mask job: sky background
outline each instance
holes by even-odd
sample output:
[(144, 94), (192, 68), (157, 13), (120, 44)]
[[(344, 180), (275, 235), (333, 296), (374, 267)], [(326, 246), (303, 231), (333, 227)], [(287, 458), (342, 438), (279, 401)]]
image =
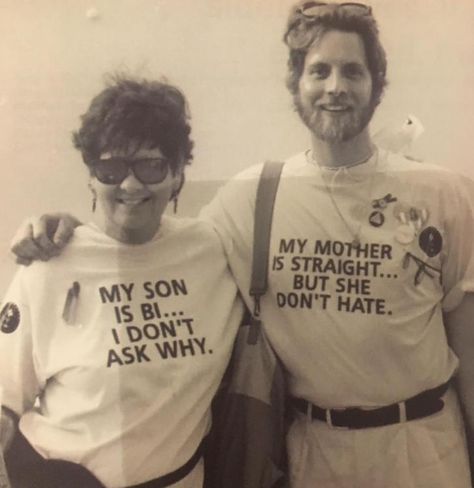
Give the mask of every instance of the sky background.
[[(0, 230), (0, 289), (2, 293), (14, 269), (8, 250), (13, 233), (25, 216), (56, 210), (69, 210), (86, 221), (90, 215), (90, 197), (87, 187), (87, 175), (79, 154), (72, 147), (70, 135), (93, 96), (103, 88), (103, 73), (120, 70), (141, 76), (155, 78), (163, 76), (183, 89), (190, 103), (194, 138), (196, 143), (194, 163), (187, 171), (188, 181), (204, 192), (213, 187), (212, 181), (227, 179), (240, 170), (266, 159), (281, 159), (308, 147), (308, 135), (292, 109), (290, 97), (284, 85), (286, 66), (286, 49), (281, 41), (288, 9), (293, 2), (287, 0), (0, 0), (0, 29), (2, 33), (0, 76), (0, 159), (3, 170), (1, 200), (3, 209)], [(378, 19), (382, 41), (387, 51), (389, 87), (372, 123), (373, 133), (383, 127), (401, 125), (408, 114), (415, 114), (423, 123), (425, 132), (416, 143), (415, 153), (422, 158), (474, 176), (472, 159), (474, 116), (474, 0), (375, 0), (370, 2)]]

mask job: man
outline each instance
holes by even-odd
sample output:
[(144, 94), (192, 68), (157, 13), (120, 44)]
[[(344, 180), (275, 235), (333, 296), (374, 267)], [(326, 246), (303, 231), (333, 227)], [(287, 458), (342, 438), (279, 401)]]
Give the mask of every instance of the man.
[[(447, 171), (424, 163), (419, 165), (378, 149), (371, 142), (368, 125), (385, 86), (386, 61), (371, 8), (362, 4), (326, 4), (308, 1), (292, 8), (284, 40), (289, 48), (289, 85), (295, 107), (311, 134), (311, 148), (286, 161), (276, 199), (271, 240), (269, 290), (261, 304), (261, 315), (268, 337), (287, 369), (295, 418), (288, 435), (291, 487), (355, 488), (404, 487), (471, 487), (463, 423), (451, 379), (456, 374), (470, 434), (474, 423), (473, 363), (474, 263), (472, 244), (474, 220), (471, 198), (474, 186)], [(231, 269), (249, 307), (254, 306), (247, 292), (250, 276), (255, 191), (261, 166), (250, 168), (224, 187), (201, 215), (214, 223), (225, 245)], [(22, 255), (27, 261), (32, 255), (28, 246)]]
[[(272, 233), (270, 289), (260, 308), (268, 337), (288, 370), (292, 403), (298, 413), (288, 435), (292, 487), (470, 486), (463, 430), (456, 399), (448, 383), (458, 366), (458, 360), (446, 342), (445, 331), (450, 334), (452, 346), (461, 358), (459, 378), (467, 415), (472, 414), (469, 368), (472, 361), (467, 352), (474, 346), (470, 324), (473, 309), (472, 208), (468, 198), (474, 191), (448, 172), (428, 165), (419, 166), (378, 149), (371, 143), (368, 124), (384, 90), (386, 66), (385, 56), (370, 8), (361, 4), (323, 5), (316, 1), (297, 5), (290, 14), (285, 40), (290, 50), (288, 83), (296, 109), (310, 131), (312, 148), (286, 161), (276, 201)], [(222, 191), (205, 212), (215, 223), (226, 244), (231, 267), (241, 289), (248, 283), (254, 190), (250, 189), (261, 168), (252, 168)], [(442, 297), (446, 311), (452, 311), (443, 324)]]

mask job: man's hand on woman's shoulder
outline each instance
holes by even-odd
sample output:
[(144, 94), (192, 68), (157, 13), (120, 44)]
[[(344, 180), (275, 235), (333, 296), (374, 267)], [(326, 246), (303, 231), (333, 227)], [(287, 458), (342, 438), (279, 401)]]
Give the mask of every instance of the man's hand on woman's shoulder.
[(17, 264), (27, 265), (36, 260), (42, 260), (46, 261), (55, 256), (59, 255), (73, 234), (75, 228), (82, 223), (79, 220), (70, 214), (64, 213), (57, 213), (53, 214), (46, 214), (39, 217), (33, 217), (29, 218), (20, 226), (11, 242), (11, 251), (15, 255)]

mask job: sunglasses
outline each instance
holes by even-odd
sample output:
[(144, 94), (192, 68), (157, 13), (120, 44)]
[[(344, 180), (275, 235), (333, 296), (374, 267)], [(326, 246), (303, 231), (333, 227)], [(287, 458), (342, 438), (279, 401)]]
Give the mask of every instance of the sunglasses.
[(103, 184), (116, 185), (121, 184), (128, 175), (131, 169), (136, 178), (143, 184), (156, 184), (162, 182), (167, 176), (169, 167), (167, 158), (154, 158), (132, 159), (132, 160), (114, 157), (109, 159), (99, 159), (91, 161), (89, 164), (92, 170), (93, 175)]
[(298, 10), (299, 13), (305, 17), (312, 18), (322, 15), (324, 9), (338, 10), (342, 10), (350, 14), (357, 15), (371, 15), (372, 10), (370, 6), (362, 3), (353, 2), (339, 3), (334, 3), (310, 1), (303, 4)]
[(289, 26), (284, 36), (284, 40), (289, 47), (295, 49), (299, 49), (303, 47), (312, 40), (312, 32), (305, 30), (302, 31), (298, 28), (305, 23), (304, 20), (313, 21), (319, 17), (337, 10), (341, 10), (352, 16), (371, 16), (372, 11), (371, 7), (365, 4), (355, 2), (337, 3), (330, 3), (324, 2), (311, 1), (303, 3), (295, 12), (300, 15)]

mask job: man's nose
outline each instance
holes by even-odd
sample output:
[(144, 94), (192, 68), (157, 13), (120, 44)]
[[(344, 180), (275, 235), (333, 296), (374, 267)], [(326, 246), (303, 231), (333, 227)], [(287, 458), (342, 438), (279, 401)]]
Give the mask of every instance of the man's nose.
[(335, 69), (328, 77), (326, 80), (326, 90), (328, 94), (339, 95), (337, 94), (344, 93), (347, 91), (346, 81), (340, 72)]

